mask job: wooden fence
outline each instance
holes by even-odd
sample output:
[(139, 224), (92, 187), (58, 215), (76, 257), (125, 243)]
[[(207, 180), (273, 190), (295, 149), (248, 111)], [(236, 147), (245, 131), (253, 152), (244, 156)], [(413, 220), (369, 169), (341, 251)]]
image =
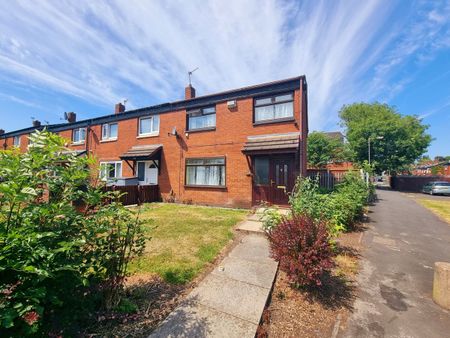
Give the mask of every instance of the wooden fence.
[(108, 191), (118, 191), (124, 193), (120, 199), (123, 205), (130, 205), (146, 203), (151, 202), (160, 201), (159, 186), (157, 185), (134, 185), (130, 186), (111, 186), (104, 188)]
[(320, 187), (323, 188), (331, 190), (334, 189), (335, 185), (342, 181), (343, 178), (347, 171), (334, 171), (336, 172), (321, 170), (308, 170), (307, 175), (309, 178), (313, 179), (317, 179)]
[(390, 179), (390, 185), (392, 189), (400, 191), (415, 192), (421, 192), (423, 185), (430, 182), (435, 181), (445, 181), (450, 182), (450, 176), (392, 176)]

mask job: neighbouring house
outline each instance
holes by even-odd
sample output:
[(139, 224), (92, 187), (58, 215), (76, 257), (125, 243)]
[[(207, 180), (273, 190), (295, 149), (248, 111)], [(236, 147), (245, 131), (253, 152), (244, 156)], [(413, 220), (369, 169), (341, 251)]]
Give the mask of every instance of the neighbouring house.
[(430, 161), (429, 163), (421, 164), (415, 166), (411, 171), (412, 175), (421, 176), (433, 176), (437, 175), (450, 176), (450, 161)]
[(35, 130), (45, 128), (70, 140), (69, 148), (80, 156), (93, 155), (97, 160), (100, 167), (99, 177), (108, 182), (119, 185), (158, 185), (163, 200), (172, 199), (181, 202), (240, 207), (249, 207), (264, 202), (284, 205), (289, 201), (286, 192), (292, 191), (297, 175), (306, 175), (306, 146), (308, 130), (307, 84), (304, 76), (196, 97), (194, 88), (190, 85), (186, 87), (184, 100), (127, 111), (121, 103), (116, 105), (114, 114), (76, 122), (76, 113), (65, 113), (67, 123), (42, 126), (35, 120), (32, 127), (0, 134), (4, 150), (15, 146), (26, 152), (28, 145), (28, 135)]

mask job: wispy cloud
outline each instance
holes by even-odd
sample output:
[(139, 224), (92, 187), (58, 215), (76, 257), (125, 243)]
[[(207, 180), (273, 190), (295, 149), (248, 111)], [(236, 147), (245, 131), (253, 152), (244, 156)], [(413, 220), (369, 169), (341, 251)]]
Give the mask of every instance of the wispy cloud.
[(127, 97), (132, 108), (163, 101), (180, 99), (187, 81), (187, 71), (200, 66), (194, 74), (194, 83), (199, 93), (207, 93), (302, 74), (307, 74), (310, 91), (310, 129), (318, 129), (335, 125), (338, 108), (344, 103), (375, 97), (384, 91), (400, 92), (409, 80), (409, 76), (401, 76), (389, 88), (384, 85), (400, 64), (409, 60), (420, 50), (431, 50), (422, 54), (421, 63), (433, 57), (432, 51), (450, 46), (450, 42), (440, 37), (443, 30), (448, 28), (450, 5), (428, 6), (418, 2), (417, 7), (421, 10), (419, 22), (396, 22), (406, 27), (388, 30), (390, 19), (401, 3), (389, 1), (278, 1), (274, 0), (188, 1), (161, 2), (136, 0), (79, 2), (71, 1), (40, 1), (1, 2), (0, 15), (0, 73), (44, 88), (78, 97), (95, 104), (110, 105)]

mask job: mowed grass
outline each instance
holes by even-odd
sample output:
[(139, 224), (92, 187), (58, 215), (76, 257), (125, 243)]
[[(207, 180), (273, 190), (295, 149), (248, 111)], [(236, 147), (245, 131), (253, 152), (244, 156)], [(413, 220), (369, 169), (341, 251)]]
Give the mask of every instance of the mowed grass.
[(450, 197), (449, 200), (436, 200), (426, 199), (421, 198), (416, 200), (425, 207), (429, 209), (433, 212), (441, 217), (449, 223), (450, 223)]
[(249, 211), (243, 210), (186, 205), (163, 203), (151, 203), (143, 206), (141, 210), (141, 218), (149, 221), (145, 227), (147, 236), (151, 237), (146, 246), (145, 254), (130, 265), (130, 273), (156, 273), (169, 283), (179, 284), (189, 282), (200, 273), (207, 263), (212, 262), (221, 250), (229, 241), (232, 237), (232, 227), (238, 222), (244, 219)]

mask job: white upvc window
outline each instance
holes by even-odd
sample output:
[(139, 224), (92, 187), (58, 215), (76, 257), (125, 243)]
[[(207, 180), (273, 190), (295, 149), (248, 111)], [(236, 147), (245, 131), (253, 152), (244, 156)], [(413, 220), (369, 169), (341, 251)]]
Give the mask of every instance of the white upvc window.
[(86, 128), (77, 128), (72, 130), (72, 140), (74, 144), (81, 144), (85, 142), (86, 136)]
[(111, 161), (109, 162), (100, 162), (100, 179), (104, 181), (111, 180), (118, 178), (122, 176), (122, 162), (120, 161)]
[(118, 136), (118, 124), (116, 123), (107, 123), (102, 125), (102, 140), (116, 140)]
[(139, 118), (139, 123), (138, 136), (155, 136), (159, 135), (159, 115), (151, 115), (153, 116), (148, 116)]
[(13, 146), (18, 147), (20, 147), (20, 136), (14, 136), (13, 139)]

